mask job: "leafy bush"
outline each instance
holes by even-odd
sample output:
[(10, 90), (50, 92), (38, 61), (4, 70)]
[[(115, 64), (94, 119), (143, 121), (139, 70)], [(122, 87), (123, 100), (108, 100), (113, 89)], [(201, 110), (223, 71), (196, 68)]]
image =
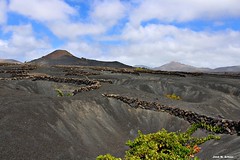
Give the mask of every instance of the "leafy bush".
[(170, 99), (177, 100), (181, 100), (181, 97), (176, 95), (175, 93), (171, 94), (167, 94), (166, 97)]
[[(154, 160), (162, 159), (167, 160), (188, 160), (192, 159), (197, 160), (198, 158), (194, 156), (197, 153), (202, 149), (199, 146), (199, 145), (209, 140), (214, 139), (220, 139), (220, 137), (211, 134), (206, 137), (198, 138), (190, 136), (197, 130), (197, 128), (201, 127), (201, 124), (193, 124), (185, 133), (175, 132), (169, 132), (164, 129), (155, 133), (145, 135), (138, 131), (138, 137), (131, 141), (129, 140), (126, 144), (130, 149), (126, 151), (125, 160)], [(123, 160), (120, 158), (116, 158), (109, 154), (105, 155), (101, 155), (97, 157), (97, 160)]]
[(221, 132), (223, 129), (222, 127), (218, 126), (212, 126), (205, 123), (199, 123), (199, 128), (203, 128), (209, 131), (217, 133)]
[(109, 154), (105, 154), (107, 155), (101, 155), (97, 157), (97, 160), (121, 160), (121, 158), (116, 158)]
[(146, 68), (138, 67), (133, 70), (135, 71), (147, 71), (149, 69)]
[(57, 91), (57, 96), (59, 97), (63, 97), (64, 96), (63, 92), (59, 89), (55, 89), (56, 93)]
[(73, 94), (72, 93), (68, 93), (64, 94), (63, 91), (62, 91), (59, 89), (55, 89), (56, 93), (57, 91), (57, 96), (60, 97), (69, 96), (73, 96)]

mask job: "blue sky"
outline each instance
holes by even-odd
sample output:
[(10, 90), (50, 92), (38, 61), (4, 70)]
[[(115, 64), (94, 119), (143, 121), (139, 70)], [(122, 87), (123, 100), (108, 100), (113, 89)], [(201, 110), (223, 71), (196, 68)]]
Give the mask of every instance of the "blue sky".
[(109, 61), (116, 60), (131, 65), (135, 65), (139, 64), (154, 67), (162, 65), (171, 61), (175, 61), (199, 67), (208, 67), (212, 68), (224, 66), (240, 65), (240, 9), (239, 0), (183, 0), (90, 0), (24, 0), (24, 2), (19, 0), (0, 0), (0, 59), (10, 58), (22, 61), (28, 61), (45, 55), (57, 49), (66, 49), (76, 56)]

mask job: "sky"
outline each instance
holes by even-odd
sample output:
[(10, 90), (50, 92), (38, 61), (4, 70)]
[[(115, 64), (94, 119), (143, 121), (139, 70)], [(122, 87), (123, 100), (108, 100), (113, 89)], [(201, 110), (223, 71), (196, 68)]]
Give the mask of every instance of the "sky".
[(41, 57), (57, 49), (63, 49), (67, 50), (78, 57), (108, 61), (118, 61), (130, 65), (144, 65), (152, 67), (157, 67), (162, 65), (171, 61), (175, 61), (198, 67), (208, 67), (213, 68), (227, 66), (240, 65), (240, 9), (239, 0), (130, 0), (0, 0), (0, 59), (15, 59), (24, 62)]

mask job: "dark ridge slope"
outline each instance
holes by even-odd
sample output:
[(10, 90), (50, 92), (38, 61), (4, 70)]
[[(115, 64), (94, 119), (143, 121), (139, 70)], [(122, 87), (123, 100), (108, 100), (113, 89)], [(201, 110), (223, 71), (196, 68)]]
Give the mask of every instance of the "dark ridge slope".
[(240, 66), (231, 66), (227, 67), (222, 67), (214, 69), (213, 72), (240, 72)]
[(52, 66), (53, 65), (70, 65), (89, 66), (103, 66), (108, 67), (125, 68), (131, 68), (131, 66), (126, 65), (122, 63), (116, 61), (110, 62), (100, 61), (87, 59), (85, 58), (79, 58), (72, 55), (72, 54), (65, 50), (57, 50), (49, 54), (38, 59), (36, 59), (32, 61), (30, 61), (31, 64), (44, 65)]

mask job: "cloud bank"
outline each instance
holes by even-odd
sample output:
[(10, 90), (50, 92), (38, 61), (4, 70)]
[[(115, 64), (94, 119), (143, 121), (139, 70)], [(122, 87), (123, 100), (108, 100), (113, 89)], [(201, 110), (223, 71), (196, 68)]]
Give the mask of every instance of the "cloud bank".
[(88, 1), (60, 0), (26, 0), (24, 4), (18, 0), (0, 0), (0, 58), (12, 58), (20, 60), (29, 60), (32, 58), (40, 57), (57, 48), (67, 49), (77, 56), (105, 60), (117, 60), (130, 65), (134, 65), (139, 64), (154, 67), (159, 66), (170, 61), (176, 61), (200, 67), (209, 67), (213, 68), (222, 66), (233, 65), (240, 65), (240, 7), (238, 0), (213, 0), (209, 1), (205, 0), (200, 1), (192, 0), (187, 0), (183, 1), (177, 0), (132, 0), (128, 1), (122, 0), (92, 0)]
[(0, 0), (0, 24), (2, 24), (6, 22), (7, 18), (7, 13), (6, 15), (7, 9), (7, 4), (5, 0)]

